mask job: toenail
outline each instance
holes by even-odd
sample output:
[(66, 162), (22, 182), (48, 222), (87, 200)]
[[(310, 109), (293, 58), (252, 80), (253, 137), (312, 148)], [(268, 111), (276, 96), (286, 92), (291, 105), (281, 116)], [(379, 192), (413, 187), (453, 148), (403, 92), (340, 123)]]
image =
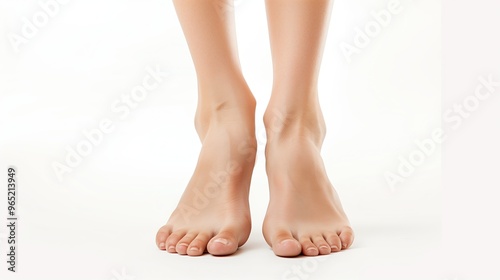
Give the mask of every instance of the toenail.
[(192, 247), (188, 250), (191, 251), (198, 251), (200, 250), (196, 247)]
[(165, 247), (165, 243), (160, 243), (159, 246), (160, 249), (164, 249)]
[(324, 245), (319, 247), (321, 248), (319, 249), (329, 249), (328, 246)]
[(186, 243), (179, 243), (178, 246), (183, 246), (187, 247), (189, 245)]
[(285, 244), (289, 242), (294, 242), (290, 239), (287, 239), (283, 240), (279, 243), (281, 244)]
[(167, 249), (170, 251), (175, 251), (175, 246), (171, 246)]
[(229, 241), (227, 239), (221, 238), (217, 238), (219, 239), (216, 239), (212, 242), (220, 243), (224, 245), (229, 245)]
[(307, 251), (311, 252), (315, 252), (318, 250), (316, 248), (312, 247), (311, 247), (307, 249)]
[(292, 243), (296, 245), (299, 250), (303, 250), (302, 249), (301, 245), (296, 242), (293, 241), (295, 240), (289, 239), (285, 239), (281, 241), (280, 240), (279, 245), (284, 246), (286, 246), (287, 243)]
[(336, 251), (337, 249), (338, 251), (338, 247), (336, 246), (332, 246), (331, 249)]

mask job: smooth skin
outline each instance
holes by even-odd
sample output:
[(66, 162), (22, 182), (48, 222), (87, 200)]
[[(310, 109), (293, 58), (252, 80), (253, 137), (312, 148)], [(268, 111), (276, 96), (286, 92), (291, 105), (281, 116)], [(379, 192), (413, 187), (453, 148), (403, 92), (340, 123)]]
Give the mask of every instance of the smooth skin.
[[(301, 255), (313, 256), (335, 252), (348, 248), (353, 243), (354, 235), (337, 194), (328, 178), (320, 153), (326, 129), (317, 94), (317, 82), (332, 3), (328, 0), (266, 0), (273, 65), (274, 80), (271, 98), (263, 118), (268, 138), (266, 146), (266, 168), (270, 191), (270, 201), (262, 229), (265, 240), (277, 256), (291, 257)], [(178, 205), (167, 222), (157, 233), (156, 242), (158, 247), (169, 252), (197, 256), (207, 251), (213, 255), (230, 255), (246, 242), (252, 229), (248, 200), (249, 190), (256, 152), (255, 123), (255, 100), (242, 74), (237, 49), (232, 0), (173, 0), (192, 56), (198, 79), (198, 104), (194, 125), (203, 144), (195, 171)]]

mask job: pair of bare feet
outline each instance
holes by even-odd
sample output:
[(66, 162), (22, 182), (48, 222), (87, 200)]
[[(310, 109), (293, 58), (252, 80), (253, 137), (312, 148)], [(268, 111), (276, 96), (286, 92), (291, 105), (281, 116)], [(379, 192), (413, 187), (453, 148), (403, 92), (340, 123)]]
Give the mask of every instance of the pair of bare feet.
[[(183, 255), (198, 256), (207, 252), (213, 255), (230, 255), (246, 242), (251, 230), (251, 222), (248, 197), (256, 150), (255, 125), (255, 100), (247, 87), (243, 86), (239, 89), (227, 89), (240, 92), (238, 99), (215, 102), (200, 99), (195, 120), (196, 129), (203, 144), (194, 173), (178, 205), (166, 224), (159, 229), (156, 238), (156, 244), (162, 250)], [(268, 139), (266, 146), (266, 168), (270, 191), (270, 200), (262, 228), (265, 239), (276, 255), (289, 257), (300, 255), (314, 256), (328, 254), (348, 248), (352, 244), (354, 235), (337, 195), (327, 176), (320, 153), (325, 131), (324, 120), (317, 100), (301, 103), (291, 106), (292, 102), (283, 102), (272, 99), (263, 117)], [(211, 96), (206, 93), (202, 96)]]

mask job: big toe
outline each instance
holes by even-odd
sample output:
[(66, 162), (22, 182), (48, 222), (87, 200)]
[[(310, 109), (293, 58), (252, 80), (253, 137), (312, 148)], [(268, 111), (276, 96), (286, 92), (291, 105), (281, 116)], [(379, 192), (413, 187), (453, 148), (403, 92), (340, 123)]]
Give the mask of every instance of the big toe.
[(158, 231), (156, 237), (156, 243), (159, 249), (162, 250), (166, 250), (166, 241), (169, 236), (171, 232), (171, 229), (167, 226), (162, 226)]
[(352, 244), (354, 240), (354, 233), (351, 227), (347, 227), (343, 228), (339, 235), (339, 237), (342, 243), (342, 249), (346, 249), (350, 247)]
[(272, 244), (272, 248), (274, 252), (278, 256), (287, 257), (298, 256), (302, 252), (302, 248), (300, 243), (295, 239), (291, 233), (287, 232), (283, 232), (276, 235)]
[(235, 253), (238, 248), (238, 241), (234, 232), (228, 231), (223, 231), (212, 238), (207, 245), (207, 249), (210, 254), (215, 255), (229, 255)]

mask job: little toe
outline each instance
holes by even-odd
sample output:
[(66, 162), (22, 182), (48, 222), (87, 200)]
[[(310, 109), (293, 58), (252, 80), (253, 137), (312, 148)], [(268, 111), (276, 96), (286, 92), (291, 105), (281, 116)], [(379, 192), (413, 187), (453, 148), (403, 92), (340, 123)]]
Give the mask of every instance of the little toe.
[(187, 250), (187, 254), (191, 256), (199, 256), (203, 254), (211, 237), (211, 235), (206, 233), (200, 233), (189, 245), (188, 249)]
[(314, 236), (312, 239), (312, 240), (314, 244), (319, 250), (319, 254), (324, 255), (330, 254), (331, 252), (331, 248), (329, 244), (326, 241), (323, 236), (319, 235), (320, 236)]
[(325, 239), (330, 246), (332, 252), (336, 252), (340, 251), (342, 247), (342, 243), (339, 237), (336, 233), (329, 233), (324, 235)]
[(276, 235), (272, 243), (272, 248), (274, 252), (277, 256), (288, 257), (298, 256), (302, 252), (302, 248), (300, 244), (293, 236), (290, 232), (284, 231)]
[(166, 241), (169, 236), (171, 232), (170, 227), (166, 226), (162, 226), (158, 231), (156, 237), (156, 243), (159, 249), (162, 250), (166, 250)]
[(342, 249), (345, 249), (349, 248), (352, 244), (354, 240), (354, 234), (352, 228), (348, 227), (344, 227), (339, 235), (340, 239), (342, 242)]
[(186, 233), (185, 231), (176, 231), (172, 233), (171, 233), (167, 239), (165, 243), (166, 243), (166, 250), (171, 253), (176, 253), (176, 246), (180, 239), (181, 240), (183, 238)]
[(198, 234), (198, 233), (193, 232), (189, 232), (182, 238), (179, 241), (176, 245), (176, 250), (178, 254), (185, 255), (187, 254), (187, 249), (189, 245), (195, 238)]
[(208, 244), (207, 247), (208, 252), (213, 255), (229, 255), (235, 253), (238, 248), (238, 241), (236, 237), (236, 234), (231, 231), (222, 231), (211, 239)]

